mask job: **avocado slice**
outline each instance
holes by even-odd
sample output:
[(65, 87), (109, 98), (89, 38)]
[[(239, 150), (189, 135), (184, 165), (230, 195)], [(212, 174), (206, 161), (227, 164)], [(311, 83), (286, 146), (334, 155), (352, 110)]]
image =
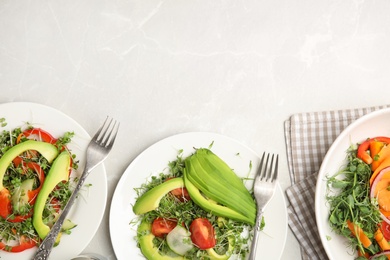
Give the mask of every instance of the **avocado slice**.
[(46, 202), (50, 194), (60, 181), (68, 181), (69, 175), (71, 157), (68, 151), (62, 151), (54, 161), (44, 182), (40, 192), (39, 192), (35, 202), (33, 218), (33, 225), (41, 239), (44, 239), (50, 231), (50, 227), (44, 223), (42, 217)]
[(184, 183), (183, 178), (173, 178), (151, 189), (145, 193), (139, 198), (137, 200), (133, 207), (133, 211), (136, 215), (140, 215), (156, 209), (158, 207), (161, 200), (166, 194), (175, 189), (184, 187)]
[[(185, 159), (185, 169), (186, 173), (184, 177), (186, 183), (187, 179), (208, 198), (213, 200), (220, 204), (233, 210), (246, 218), (248, 224), (255, 225), (256, 205), (253, 198), (242, 181), (224, 161), (208, 149), (203, 148), (196, 150), (196, 153)], [(235, 219), (242, 221), (241, 219)]]
[(194, 202), (202, 208), (206, 210), (214, 213), (215, 215), (225, 217), (236, 220), (245, 222), (251, 224), (252, 224), (253, 221), (249, 217), (244, 215), (225, 206), (220, 205), (215, 203), (214, 201), (207, 199), (201, 194), (199, 189), (196, 188), (186, 176), (187, 174), (186, 169), (184, 169), (184, 175), (185, 187), (186, 187), (191, 198)]
[(49, 143), (32, 140), (27, 141), (23, 142), (16, 145), (7, 150), (0, 159), (0, 190), (4, 190), (3, 181), (4, 175), (7, 169), (11, 163), (13, 159), (22, 153), (29, 150), (34, 150), (38, 151), (41, 155), (47, 159), (50, 164), (58, 155), (58, 148), (53, 145)]
[(154, 245), (153, 240), (155, 236), (151, 233), (151, 223), (150, 223), (146, 221), (142, 221), (137, 230), (139, 239), (139, 243), (141, 251), (146, 258), (150, 260), (184, 260), (184, 256), (172, 255), (161, 255), (158, 248)]

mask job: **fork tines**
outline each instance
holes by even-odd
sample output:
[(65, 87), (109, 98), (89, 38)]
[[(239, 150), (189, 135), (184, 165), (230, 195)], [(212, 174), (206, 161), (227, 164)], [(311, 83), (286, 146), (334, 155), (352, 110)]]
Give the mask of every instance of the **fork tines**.
[[(261, 159), (260, 166), (260, 171), (258, 172), (261, 172), (260, 176), (260, 180), (269, 181), (273, 182), (273, 181), (277, 180), (278, 170), (278, 154), (275, 156), (273, 153), (272, 155), (268, 153), (266, 158), (265, 165), (264, 166), (265, 153), (266, 152), (264, 152)], [(276, 160), (275, 163), (274, 164), (274, 159)], [(270, 164), (269, 162), (270, 160)]]
[(114, 141), (117, 134), (119, 126), (119, 122), (107, 116), (107, 117), (104, 123), (100, 128), (95, 135), (93, 139), (97, 142), (101, 143), (101, 145), (107, 147), (113, 144), (113, 139)]

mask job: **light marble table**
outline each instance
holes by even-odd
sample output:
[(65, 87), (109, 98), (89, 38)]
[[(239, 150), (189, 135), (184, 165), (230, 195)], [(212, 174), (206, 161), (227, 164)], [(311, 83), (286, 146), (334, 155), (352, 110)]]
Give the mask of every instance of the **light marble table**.
[[(67, 114), (93, 134), (106, 114), (116, 118), (122, 123), (116, 146), (105, 163), (108, 179), (108, 194), (107, 209), (98, 232), (85, 251), (98, 253), (116, 260), (110, 241), (109, 230), (109, 206), (117, 183), (126, 168), (136, 156), (153, 143), (174, 134), (193, 131), (206, 131), (219, 133), (236, 139), (260, 154), (264, 151), (277, 151), (281, 154), (280, 182), (283, 189), (291, 186), (286, 161), (283, 123), (292, 113), (373, 106), (390, 103), (390, 2), (385, 0), (301, 1), (297, 0), (283, 1), (182, 1), (126, 0), (44, 1), (0, 0), (0, 102), (29, 101), (51, 106)], [(299, 245), (293, 234), (289, 231), (282, 259), (300, 259)]]

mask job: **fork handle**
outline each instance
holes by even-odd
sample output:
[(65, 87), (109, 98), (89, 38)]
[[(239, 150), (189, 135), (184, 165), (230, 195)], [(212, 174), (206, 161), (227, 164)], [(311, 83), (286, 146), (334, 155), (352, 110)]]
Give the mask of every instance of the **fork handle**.
[(90, 172), (91, 169), (87, 164), (78, 182), (76, 187), (59, 217), (56, 221), (52, 227), (50, 232), (42, 242), (38, 248), (33, 260), (43, 260), (48, 259), (55, 242), (60, 231), (64, 221), (77, 196), (79, 191)]
[(248, 260), (255, 260), (257, 246), (258, 244), (258, 238), (259, 236), (261, 223), (263, 214), (263, 210), (261, 209), (260, 208), (257, 212), (256, 221), (254, 231), (254, 235), (252, 241), (250, 252), (250, 254)]

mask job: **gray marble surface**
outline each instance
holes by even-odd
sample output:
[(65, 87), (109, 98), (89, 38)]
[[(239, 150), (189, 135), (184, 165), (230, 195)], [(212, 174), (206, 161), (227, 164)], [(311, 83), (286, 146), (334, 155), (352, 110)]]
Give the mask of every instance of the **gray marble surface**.
[[(71, 117), (93, 135), (104, 116), (109, 115), (121, 121), (121, 129), (115, 148), (105, 163), (108, 179), (108, 194), (107, 209), (98, 232), (85, 251), (98, 253), (112, 259), (116, 259), (110, 240), (108, 219), (110, 202), (117, 183), (126, 168), (136, 156), (149, 146), (163, 138), (179, 133), (194, 131), (216, 132), (233, 138), (250, 147), (259, 154), (266, 150), (278, 151), (281, 155), (280, 182), (283, 189), (291, 185), (286, 162), (283, 122), (293, 113), (373, 106), (389, 103), (390, 93), (390, 15), (390, 2), (383, 0), (374, 1), (356, 0), (334, 1), (281, 0), (271, 1), (162, 1), (128, 0), (44, 1), (0, 0), (0, 103), (26, 101), (44, 104), (58, 109)], [(300, 259), (299, 244), (289, 230), (282, 259)]]

